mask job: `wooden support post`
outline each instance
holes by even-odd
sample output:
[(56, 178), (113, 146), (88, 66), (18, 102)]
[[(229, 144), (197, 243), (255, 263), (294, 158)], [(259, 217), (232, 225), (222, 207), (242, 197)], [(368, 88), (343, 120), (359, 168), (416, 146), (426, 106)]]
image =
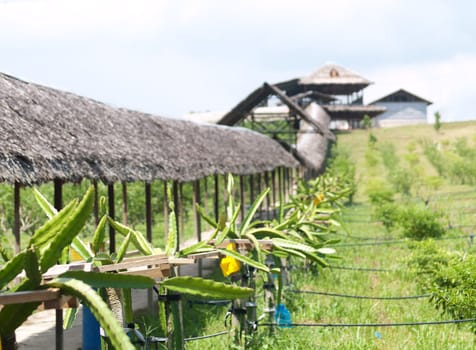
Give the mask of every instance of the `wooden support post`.
[[(63, 349), (64, 344), (63, 325), (63, 310), (60, 308), (55, 310), (55, 341), (56, 349), (59, 350)], [(63, 184), (61, 180), (55, 178), (54, 183), (54, 206), (57, 211), (61, 210), (63, 206), (63, 195), (62, 186)]]
[(277, 199), (280, 196), (277, 196), (276, 191), (277, 191), (276, 176), (276, 169), (273, 169), (271, 173), (271, 179), (272, 197), (272, 210), (273, 210), (272, 214), (272, 218), (276, 217), (275, 216), (275, 210)]
[(219, 187), (220, 189), (219, 182), (219, 176), (217, 173), (214, 177), (214, 184), (215, 188), (214, 195), (214, 213), (216, 222), (220, 221), (219, 220)]
[(282, 168), (278, 168), (278, 195), (279, 209), (280, 211), (282, 207), (286, 202), (284, 196), (285, 198), (284, 189), (284, 185), (283, 181), (284, 179), (283, 175), (284, 171), (284, 168), (280, 167)]
[(94, 215), (95, 225), (97, 226), (99, 222), (99, 200), (98, 185), (96, 180), (93, 180), (94, 194), (94, 205), (93, 209)]
[[(108, 212), (109, 216), (113, 219), (115, 219), (115, 201), (114, 188), (114, 184), (112, 183), (107, 185), (108, 189)], [(111, 224), (110, 226), (109, 224), (109, 249), (110, 253), (116, 252), (115, 251), (115, 231)]]
[(148, 241), (152, 243), (152, 214), (151, 193), (151, 184), (146, 182), (144, 190), (145, 190), (145, 200), (146, 232), (146, 237)]
[(179, 223), (180, 218), (179, 217), (180, 213), (179, 206), (179, 184), (177, 181), (173, 181), (172, 191), (173, 193), (174, 210), (176, 222), (175, 223), (177, 230), (177, 247), (180, 247), (181, 241), (180, 222)]
[[(181, 244), (185, 243), (185, 203), (184, 199), (183, 188), (184, 184), (179, 182), (178, 187), (179, 192), (178, 201), (178, 217), (179, 237), (180, 235), (179, 241)], [(179, 244), (178, 247), (180, 247)]]
[(257, 197), (262, 191), (261, 187), (262, 183), (262, 177), (260, 173), (258, 174), (257, 175)]
[(128, 221), (128, 203), (127, 188), (127, 184), (126, 182), (122, 182), (122, 223), (125, 225), (127, 225)]
[(16, 255), (17, 254), (19, 253), (21, 249), (20, 226), (20, 203), (21, 197), (20, 199), (21, 193), (20, 194), (21, 185), (17, 182), (15, 182), (14, 187), (14, 219), (13, 232), (15, 241), (15, 245), (14, 250)]
[(62, 209), (63, 205), (63, 194), (62, 187), (63, 183), (61, 180), (57, 179), (55, 179), (54, 182), (54, 205), (55, 209), (59, 211)]
[[(192, 200), (194, 220), (194, 233), (198, 243), (202, 240), (201, 229), (201, 217), (198, 212), (197, 205), (201, 205), (200, 184), (200, 179), (193, 182)], [(198, 259), (198, 275), (202, 278), (202, 259)]]
[(165, 241), (166, 243), (168, 239), (169, 223), (169, 213), (168, 200), (167, 181), (163, 181), (163, 207), (164, 225), (163, 223), (164, 231), (164, 235)]
[(246, 214), (246, 199), (245, 195), (244, 182), (245, 180), (243, 175), (241, 175), (239, 176), (240, 196), (240, 206), (241, 204), (240, 213), (240, 217), (242, 223)]
[(250, 206), (253, 202), (255, 197), (254, 194), (254, 177), (252, 173), (250, 176), (249, 174), (249, 179), (250, 197)]
[[(146, 181), (144, 186), (145, 202), (145, 210), (146, 232), (146, 237), (148, 241), (152, 243), (152, 215), (151, 192), (151, 184)], [(153, 289), (148, 287), (147, 294), (148, 307), (150, 311), (155, 312), (155, 305), (153, 301)]]
[(200, 180), (197, 180), (193, 182), (193, 183), (192, 201), (194, 218), (194, 228), (195, 238), (196, 236), (198, 242), (202, 240), (201, 231), (201, 218), (198, 212), (196, 207), (197, 205), (201, 205), (200, 184)]
[[(266, 217), (269, 221), (271, 214), (271, 210), (270, 199), (271, 195), (268, 191), (268, 195), (266, 197)], [(270, 185), (269, 172), (267, 171), (266, 170), (264, 174), (265, 188), (270, 188)]]
[[(208, 177), (205, 177), (203, 180), (203, 184), (204, 190), (203, 188), (204, 194), (204, 207), (205, 213), (209, 214), (209, 202), (208, 183)], [(207, 222), (206, 227), (207, 229), (209, 226)]]

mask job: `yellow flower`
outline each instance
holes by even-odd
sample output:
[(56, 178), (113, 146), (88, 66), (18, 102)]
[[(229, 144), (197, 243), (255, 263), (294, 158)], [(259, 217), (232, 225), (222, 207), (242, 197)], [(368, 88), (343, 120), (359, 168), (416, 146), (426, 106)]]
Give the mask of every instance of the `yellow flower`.
[[(239, 261), (232, 257), (226, 256), (220, 261), (220, 267), (224, 276), (227, 277), (234, 273), (239, 272), (241, 267)], [(233, 243), (231, 243), (227, 245), (227, 250), (236, 251), (236, 245)]]
[(324, 202), (325, 197), (324, 194), (320, 193), (316, 195), (315, 195), (313, 199), (313, 201), (314, 205), (318, 206), (323, 200)]

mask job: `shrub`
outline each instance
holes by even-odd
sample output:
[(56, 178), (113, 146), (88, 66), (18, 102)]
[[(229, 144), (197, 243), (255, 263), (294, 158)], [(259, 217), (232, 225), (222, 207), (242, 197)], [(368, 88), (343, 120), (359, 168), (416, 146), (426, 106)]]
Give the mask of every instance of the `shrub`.
[(409, 207), (401, 211), (399, 217), (399, 225), (402, 227), (404, 236), (416, 240), (422, 240), (428, 238), (440, 238), (445, 232), (445, 228), (441, 222), (439, 221), (440, 213), (435, 212), (423, 207), (413, 206), (414, 207)]
[(366, 192), (370, 201), (374, 205), (380, 205), (384, 203), (394, 202), (393, 201), (394, 192), (384, 181), (380, 180), (373, 180), (368, 183), (366, 188)]
[[(473, 318), (476, 314), (476, 255), (469, 255), (464, 257), (454, 257), (446, 265), (439, 265), (442, 267), (436, 270), (432, 286), (430, 290), (433, 295), (431, 300), (437, 308), (445, 312), (458, 319)], [(472, 329), (476, 334), (476, 323), (472, 323)]]
[(400, 211), (401, 210), (397, 204), (390, 202), (382, 203), (375, 206), (374, 211), (374, 216), (375, 220), (381, 221), (384, 226), (388, 232), (392, 231), (398, 224)]

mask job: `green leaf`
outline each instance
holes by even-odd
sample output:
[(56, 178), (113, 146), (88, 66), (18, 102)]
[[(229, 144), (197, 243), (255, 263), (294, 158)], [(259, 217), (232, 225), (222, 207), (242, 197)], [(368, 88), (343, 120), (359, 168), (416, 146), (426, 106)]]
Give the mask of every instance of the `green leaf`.
[(320, 248), (316, 250), (317, 252), (321, 254), (328, 255), (334, 254), (336, 253), (335, 249), (326, 247), (322, 247), (324, 248)]
[(129, 288), (124, 288), (122, 291), (123, 297), (124, 319), (126, 324), (131, 323), (134, 321), (133, 311), (132, 298), (132, 290)]
[(311, 253), (303, 252), (309, 260), (313, 261), (317, 263), (323, 267), (327, 267), (328, 265), (328, 263), (322, 258), (316, 255)]
[(36, 187), (33, 188), (33, 193), (36, 200), (49, 219), (53, 218), (58, 212), (56, 208), (42, 195)]
[(103, 215), (100, 220), (93, 235), (92, 244), (92, 248), (94, 253), (97, 253), (101, 248), (104, 243), (105, 237), (105, 228), (107, 220), (107, 215)]
[(276, 245), (283, 248), (288, 249), (298, 250), (304, 252), (313, 253), (317, 250), (316, 249), (310, 246), (305, 244), (283, 239), (277, 238), (273, 238), (272, 240), (274, 245)]
[(81, 271), (68, 271), (58, 277), (61, 278), (72, 278), (83, 281), (85, 283), (95, 288), (133, 288), (138, 289), (151, 288), (155, 285), (155, 281), (151, 278), (145, 276), (110, 273), (91, 272)]
[(79, 233), (85, 224), (93, 208), (94, 192), (94, 188), (91, 186), (86, 193), (81, 201), (68, 218), (58, 233), (53, 238), (50, 243), (40, 257), (41, 272), (46, 272), (50, 267), (54, 265), (61, 255), (62, 250), (67, 246), (70, 245), (75, 236)]
[(0, 291), (19, 274), (22, 272), (24, 265), (26, 252), (21, 252), (15, 256), (4, 265), (0, 269)]
[(303, 253), (299, 251), (291, 249), (281, 247), (278, 245), (274, 244), (272, 254), (277, 257), (282, 257), (283, 253), (287, 255), (291, 255), (296, 256), (302, 259), (305, 259), (306, 257), (307, 256)]
[(131, 240), (132, 236), (132, 234), (130, 231), (129, 233), (123, 241), (119, 248), (117, 252), (116, 261), (116, 263), (120, 263), (123, 259), (127, 251), (127, 249)]
[(253, 294), (253, 289), (240, 287), (235, 286), (200, 278), (192, 277), (173, 277), (160, 282), (160, 285), (169, 290), (181, 293), (213, 298), (234, 299), (239, 299), (247, 297)]
[(34, 250), (35, 249), (27, 249), (26, 251), (24, 263), (25, 263), (25, 269), (26, 275), (35, 286), (39, 286), (41, 282), (42, 278), (39, 267), (38, 258)]
[(128, 227), (120, 223), (109, 217), (108, 218), (109, 223), (116, 231), (126, 237), (131, 232), (131, 239), (133, 244), (142, 254), (147, 255), (153, 255), (153, 249), (151, 245), (144, 236), (143, 234)]
[(71, 329), (78, 314), (78, 308), (67, 308), (65, 311), (64, 316), (63, 329)]
[(93, 257), (94, 255), (92, 251), (89, 248), (86, 243), (84, 243), (81, 239), (76, 236), (73, 240), (71, 244), (71, 247), (83, 258), (81, 259), (87, 260)]
[(213, 251), (214, 249), (215, 248), (210, 245), (209, 245), (207, 241), (201, 241), (197, 243), (183, 249), (179, 252), (179, 256), (186, 256), (197, 253), (198, 252), (203, 252), (207, 250)]
[(237, 252), (225, 249), (217, 249), (221, 254), (232, 257), (241, 262), (256, 268), (260, 270), (265, 272), (269, 272), (269, 268), (265, 265), (254, 260)]
[(259, 228), (248, 230), (247, 234), (255, 236), (258, 239), (262, 239), (268, 237), (287, 239), (287, 236), (282, 231), (272, 228), (262, 227), (264, 228)]
[(34, 246), (38, 250), (50, 242), (70, 216), (73, 211), (76, 207), (78, 203), (78, 200), (73, 200), (60, 211), (53, 218), (49, 220), (38, 229), (33, 235), (30, 240), (29, 246)]
[(245, 218), (241, 224), (240, 229), (240, 236), (244, 235), (244, 234), (247, 230), (253, 218), (261, 204), (270, 190), (269, 188), (266, 188), (256, 199), (251, 206), (248, 212), (247, 213)]
[[(37, 309), (41, 302), (32, 302), (34, 303), (15, 304), (5, 305), (0, 311), (0, 336), (12, 334), (18, 327), (22, 325), (33, 312)], [(10, 291), (15, 292), (28, 291), (36, 288), (33, 282), (26, 278), (18, 285)]]
[(211, 226), (216, 229), (217, 227), (218, 229), (218, 223), (213, 219), (205, 213), (204, 209), (198, 204), (196, 204), (196, 209), (200, 216)]
[(260, 244), (254, 235), (247, 233), (244, 237), (250, 240), (254, 247), (255, 252), (256, 250), (256, 255), (258, 259), (258, 262), (262, 263), (261, 254), (261, 249)]
[(89, 286), (80, 280), (65, 278), (57, 278), (47, 284), (50, 286), (60, 288), (68, 294), (79, 297), (89, 308), (104, 330), (115, 349), (134, 350), (135, 348), (131, 343), (129, 338), (125, 333), (122, 325), (120, 325), (107, 305), (97, 293)]

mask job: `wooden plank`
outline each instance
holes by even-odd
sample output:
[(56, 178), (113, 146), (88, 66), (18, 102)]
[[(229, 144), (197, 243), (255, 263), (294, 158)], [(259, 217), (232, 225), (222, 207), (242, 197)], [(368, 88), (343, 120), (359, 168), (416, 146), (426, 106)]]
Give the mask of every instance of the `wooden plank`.
[(153, 278), (153, 279), (169, 277), (170, 275), (170, 265), (166, 264), (164, 264), (159, 267), (155, 268), (149, 268), (137, 270), (133, 270), (123, 271), (119, 272), (119, 274), (134, 275), (138, 275)]
[(51, 288), (45, 290), (25, 291), (9, 293), (0, 294), (0, 305), (19, 304), (35, 302), (41, 302), (58, 299), (60, 296), (60, 288)]
[(181, 265), (194, 264), (195, 262), (195, 260), (190, 258), (172, 258), (174, 257), (168, 259), (168, 260), (171, 265)]
[(188, 258), (195, 259), (199, 259), (197, 260), (208, 258), (212, 259), (219, 258), (220, 256), (220, 254), (216, 251), (209, 251), (211, 252), (197, 253), (188, 255)]
[(96, 269), (100, 272), (105, 272), (121, 270), (144, 266), (144, 267), (156, 265), (167, 264), (169, 258), (161, 256), (158, 257), (156, 256), (151, 257), (139, 258), (134, 258), (128, 261), (124, 260), (123, 262), (117, 264), (113, 264), (100, 266)]

